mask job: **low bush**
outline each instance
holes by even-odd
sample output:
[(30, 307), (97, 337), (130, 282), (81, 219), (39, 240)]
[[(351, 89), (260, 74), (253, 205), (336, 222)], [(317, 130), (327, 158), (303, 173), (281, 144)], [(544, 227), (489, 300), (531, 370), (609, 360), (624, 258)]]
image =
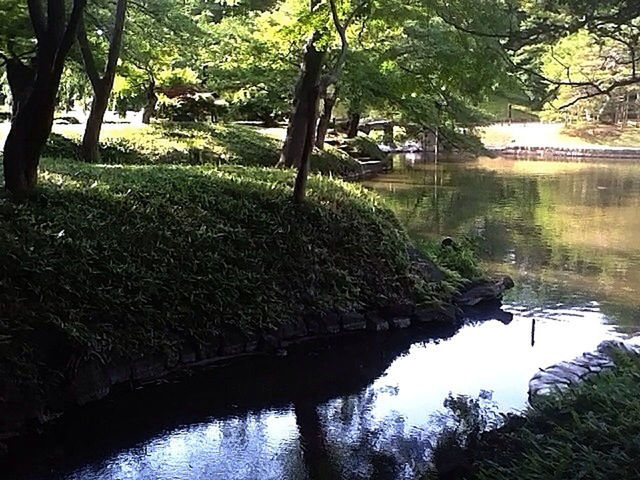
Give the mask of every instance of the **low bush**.
[(332, 146), (325, 145), (324, 150), (315, 149), (311, 157), (311, 171), (325, 174), (332, 174), (338, 176), (346, 177), (355, 176), (361, 173), (362, 167), (355, 159), (346, 153)]
[(620, 350), (614, 354), (616, 367), (551, 395), (539, 396), (522, 414), (497, 415), (495, 406), (488, 409), (482, 406), (482, 399), (459, 397), (445, 404), (452, 413), (453, 423), (445, 428), (437, 443), (433, 456), (434, 470), (426, 475), (425, 479), (437, 478), (479, 480), (544, 479), (578, 480), (583, 479), (606, 480), (640, 478), (640, 357)]
[(440, 243), (435, 241), (423, 240), (417, 244), (418, 247), (422, 253), (428, 256), (448, 274), (449, 279), (457, 283), (462, 283), (468, 280), (474, 280), (482, 277), (483, 273), (477, 254), (478, 246), (476, 241), (469, 237), (465, 236), (458, 239)]
[(380, 149), (379, 144), (370, 138), (360, 135), (348, 142), (351, 144), (358, 156), (372, 158), (373, 160), (384, 161), (388, 161), (388, 155)]

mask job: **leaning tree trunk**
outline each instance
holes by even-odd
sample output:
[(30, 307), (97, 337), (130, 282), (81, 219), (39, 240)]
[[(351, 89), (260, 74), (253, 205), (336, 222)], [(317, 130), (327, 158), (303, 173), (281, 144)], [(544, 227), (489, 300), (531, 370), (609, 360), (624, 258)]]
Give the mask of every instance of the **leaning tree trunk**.
[(323, 112), (319, 119), (315, 143), (317, 148), (324, 149), (324, 145), (327, 133), (330, 125), (334, 107), (337, 101), (338, 93), (337, 87), (335, 88), (333, 93), (327, 93), (326, 89), (325, 89), (323, 105)]
[(15, 118), (20, 108), (27, 100), (35, 79), (36, 72), (34, 68), (23, 63), (17, 58), (9, 58), (5, 65), (9, 87), (10, 87), (12, 103), (12, 118)]
[(145, 124), (150, 124), (152, 116), (154, 115), (156, 106), (158, 101), (157, 93), (156, 95), (155, 90), (155, 81), (152, 79), (147, 89), (147, 103), (144, 108), (143, 112), (142, 121)]
[(358, 134), (359, 126), (361, 118), (360, 113), (356, 112), (349, 112), (349, 121), (347, 135), (348, 138), (355, 138)]
[(30, 93), (25, 101), (21, 103), (12, 122), (10, 131), (5, 142), (3, 161), (4, 168), (5, 186), (13, 195), (18, 200), (24, 199), (35, 187), (37, 183), (37, 171), (40, 155), (52, 128), (57, 95), (61, 74), (53, 70), (54, 57), (51, 51), (49, 55), (41, 54), (39, 60), (39, 67)]
[(81, 150), (83, 159), (89, 162), (96, 162), (99, 158), (99, 138), (104, 118), (108, 105), (115, 78), (116, 70), (121, 48), (127, 7), (127, 0), (117, 0), (114, 25), (110, 41), (106, 64), (102, 77), (97, 69), (95, 59), (85, 31), (84, 22), (81, 22), (78, 31), (78, 41), (86, 71), (91, 83), (94, 94), (90, 112), (85, 129)]
[(301, 161), (304, 155), (305, 146), (308, 136), (309, 123), (313, 116), (313, 129), (317, 120), (317, 115), (319, 92), (319, 82), (324, 52), (315, 49), (315, 43), (320, 35), (316, 33), (308, 40), (303, 61), (301, 67), (301, 73), (296, 85), (292, 113), (290, 117), (285, 142), (283, 147), (279, 164), (289, 168), (294, 167), (299, 168), (303, 165)]
[(315, 46), (316, 35), (309, 40), (304, 58), (302, 71), (297, 109), (304, 111), (305, 115), (295, 115), (303, 128), (302, 147), (299, 158), (288, 159), (299, 166), (294, 187), (293, 198), (295, 203), (300, 203), (304, 200), (306, 193), (306, 185), (310, 167), (310, 159), (314, 144), (316, 128), (320, 90), (320, 78), (325, 52), (317, 50)]
[(101, 87), (94, 91), (94, 96), (92, 102), (90, 113), (87, 120), (84, 132), (81, 149), (82, 158), (87, 162), (96, 163), (99, 159), (99, 140), (104, 117), (107, 109), (110, 95), (110, 89), (108, 91)]

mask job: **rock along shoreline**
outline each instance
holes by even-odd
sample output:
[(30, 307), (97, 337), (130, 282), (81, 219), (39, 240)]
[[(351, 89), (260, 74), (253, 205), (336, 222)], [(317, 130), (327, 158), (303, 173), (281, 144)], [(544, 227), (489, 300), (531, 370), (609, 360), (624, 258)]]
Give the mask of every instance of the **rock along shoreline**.
[(636, 338), (636, 342), (608, 340), (601, 343), (595, 352), (586, 352), (580, 356), (570, 361), (564, 361), (541, 370), (534, 375), (529, 383), (529, 401), (534, 401), (536, 397), (558, 391), (583, 381), (605, 370), (615, 368), (615, 362), (611, 353), (616, 350), (622, 350), (640, 357), (640, 338)]
[(558, 159), (570, 159), (575, 160), (586, 159), (620, 161), (640, 161), (640, 148), (610, 147), (554, 147), (518, 146), (517, 145), (505, 147), (487, 147), (487, 150), (494, 155), (521, 158), (536, 158), (549, 160)]
[(437, 308), (422, 308), (409, 303), (396, 303), (374, 311), (360, 312), (328, 312), (311, 314), (286, 322), (276, 331), (266, 331), (258, 335), (249, 335), (237, 329), (230, 329), (194, 345), (186, 345), (178, 352), (162, 354), (154, 352), (135, 358), (113, 358), (106, 361), (97, 357), (89, 357), (74, 367), (68, 378), (60, 384), (54, 394), (44, 397), (28, 396), (15, 386), (5, 385), (0, 401), (0, 460), (7, 451), (5, 442), (33, 431), (62, 416), (67, 410), (103, 399), (117, 388), (136, 389), (162, 381), (166, 378), (186, 376), (190, 371), (209, 368), (224, 368), (229, 362), (243, 357), (262, 355), (285, 355), (288, 346), (356, 333), (382, 334), (390, 330), (414, 328), (439, 322), (452, 325), (458, 325), (463, 317), (463, 309), (489, 302), (499, 302), (505, 291), (513, 287), (513, 281), (508, 276), (496, 279), (478, 281), (469, 285), (455, 297), (454, 302)]

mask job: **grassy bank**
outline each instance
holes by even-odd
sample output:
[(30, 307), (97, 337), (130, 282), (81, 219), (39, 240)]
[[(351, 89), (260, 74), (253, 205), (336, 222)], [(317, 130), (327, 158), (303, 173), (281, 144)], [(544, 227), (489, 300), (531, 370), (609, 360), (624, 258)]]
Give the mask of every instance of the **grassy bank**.
[[(234, 124), (214, 124), (166, 122), (149, 125), (106, 125), (102, 135), (100, 151), (101, 163), (150, 165), (171, 164), (194, 165), (221, 164), (257, 167), (274, 167), (279, 160), (282, 141), (263, 134), (256, 128)], [(324, 151), (315, 150), (311, 159), (311, 169), (315, 172), (340, 176), (349, 176), (360, 172), (360, 166), (357, 161), (346, 153), (328, 146)], [(79, 144), (83, 126), (58, 126), (54, 130), (43, 155), (56, 158), (80, 158)]]
[(573, 125), (565, 125), (561, 123), (530, 123), (522, 124), (514, 123), (513, 125), (505, 124), (496, 124), (478, 129), (483, 143), (486, 147), (498, 147), (502, 148), (511, 146), (526, 147), (540, 147), (569, 149), (573, 148), (581, 149), (611, 147), (616, 148), (626, 147), (631, 148), (640, 147), (640, 128), (633, 126), (622, 127), (616, 126), (591, 124)]
[(561, 132), (568, 137), (580, 139), (595, 145), (601, 145), (619, 147), (640, 147), (640, 128), (635, 125), (622, 126), (618, 125), (592, 124), (581, 124), (577, 125), (566, 125)]
[(433, 283), (410, 263), (407, 237), (393, 215), (375, 195), (358, 186), (314, 175), (310, 180), (308, 201), (296, 209), (290, 201), (293, 171), (237, 166), (131, 165), (91, 165), (60, 159), (42, 161), (38, 192), (30, 202), (16, 205), (5, 198), (0, 199), (0, 347), (1, 377), (44, 389), (64, 381), (75, 361), (91, 358), (109, 359), (114, 356), (134, 356), (141, 352), (179, 350), (183, 343), (195, 344), (230, 327), (245, 334), (278, 327), (305, 312), (324, 310), (359, 311), (403, 300), (428, 303), (440, 300), (447, 285)]
[(623, 479), (640, 478), (640, 364), (640, 359), (625, 353), (619, 353), (616, 359), (617, 369), (597, 376), (591, 380), (556, 395), (540, 398), (525, 413), (523, 418), (509, 421), (503, 429), (485, 437), (482, 446), (478, 472), (474, 478), (495, 480), (521, 478), (533, 479), (537, 478), (570, 480), (587, 479)]
[[(469, 447), (457, 460), (458, 467), (453, 469), (448, 464), (450, 476), (445, 478), (462, 478), (482, 480), (544, 479), (578, 480), (583, 479), (595, 480), (640, 478), (640, 380), (640, 358), (631, 354), (619, 352), (615, 358), (617, 367), (559, 393), (540, 397), (521, 415), (508, 417), (502, 428), (480, 435), (477, 440), (467, 438), (463, 441), (457, 440), (452, 448), (459, 448), (462, 443)], [(475, 425), (484, 423), (475, 419), (466, 423)], [(452, 450), (449, 442), (446, 449), (441, 448), (442, 452)]]

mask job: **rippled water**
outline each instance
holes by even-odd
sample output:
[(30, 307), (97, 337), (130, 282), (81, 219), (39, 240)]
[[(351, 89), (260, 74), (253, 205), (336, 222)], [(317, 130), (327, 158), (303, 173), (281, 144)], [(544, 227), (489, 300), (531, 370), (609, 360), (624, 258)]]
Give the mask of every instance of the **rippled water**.
[(385, 196), (415, 238), (469, 235), (477, 237), (489, 268), (510, 272), (518, 283), (503, 309), (511, 315), (497, 312), (488, 321), (471, 321), (457, 332), (445, 330), (398, 332), (381, 336), (360, 335), (290, 352), (289, 357), (242, 361), (225, 370), (199, 375), (185, 383), (165, 385), (133, 394), (124, 393), (107, 402), (78, 411), (31, 450), (20, 474), (28, 478), (78, 479), (195, 479), (414, 478), (425, 470), (430, 449), (442, 424), (443, 400), (451, 393), (477, 396), (483, 391), (493, 391), (492, 400), (502, 412), (525, 407), (528, 380), (537, 369), (595, 348), (600, 341), (638, 331), (637, 298), (640, 281), (640, 215), (640, 166), (623, 164), (561, 163), (483, 159), (469, 163), (405, 165), (404, 158), (399, 158), (394, 172), (367, 184)]

